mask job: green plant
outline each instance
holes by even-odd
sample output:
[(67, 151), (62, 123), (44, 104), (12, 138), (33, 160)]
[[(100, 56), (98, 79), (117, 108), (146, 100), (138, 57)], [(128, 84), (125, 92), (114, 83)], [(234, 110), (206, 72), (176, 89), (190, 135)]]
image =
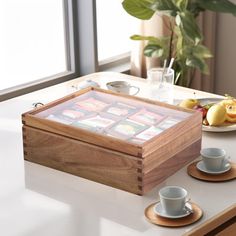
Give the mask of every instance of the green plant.
[(162, 60), (167, 59), (168, 63), (172, 57), (176, 58), (173, 66), (175, 71), (175, 84), (189, 87), (191, 84), (194, 77), (195, 70), (198, 69), (205, 74), (209, 74), (209, 70), (205, 59), (212, 57), (212, 55), (208, 48), (203, 45), (203, 36), (196, 21), (196, 19), (200, 12), (207, 10), (217, 12), (230, 13), (236, 16), (236, 5), (227, 0), (124, 0), (122, 3), (123, 7), (130, 15), (143, 20), (149, 20), (156, 12), (165, 15), (170, 34), (167, 36), (159, 37), (136, 35), (131, 36), (131, 39), (136, 40), (146, 40), (147, 43), (144, 49), (144, 55), (148, 57), (157, 57)]

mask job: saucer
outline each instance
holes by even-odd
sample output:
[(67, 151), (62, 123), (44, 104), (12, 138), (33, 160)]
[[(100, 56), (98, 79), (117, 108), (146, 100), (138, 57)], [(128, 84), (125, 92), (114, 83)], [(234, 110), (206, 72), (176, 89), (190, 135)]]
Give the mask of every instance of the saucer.
[(196, 166), (198, 170), (199, 170), (205, 173), (215, 175), (224, 173), (230, 170), (231, 168), (231, 164), (229, 162), (225, 162), (225, 163), (222, 169), (213, 171), (214, 170), (210, 170), (206, 168), (203, 162), (204, 161), (199, 161), (201, 162), (198, 162)]
[(182, 218), (187, 216), (191, 214), (192, 212), (192, 207), (190, 203), (186, 203), (185, 207), (187, 207), (181, 211), (178, 215), (172, 215), (168, 214), (165, 212), (163, 210), (160, 202), (158, 202), (154, 207), (153, 209), (155, 214), (162, 217), (173, 219)]

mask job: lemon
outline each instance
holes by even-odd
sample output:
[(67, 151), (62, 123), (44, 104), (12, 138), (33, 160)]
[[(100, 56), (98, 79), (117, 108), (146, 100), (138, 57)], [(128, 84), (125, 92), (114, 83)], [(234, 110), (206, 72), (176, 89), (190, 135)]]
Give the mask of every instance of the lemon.
[(226, 119), (226, 109), (223, 105), (219, 104), (216, 104), (211, 107), (210, 108), (207, 113), (207, 117), (206, 117), (209, 124), (210, 125), (217, 126), (223, 124)]
[(226, 106), (232, 105), (236, 105), (236, 99), (225, 99), (223, 100), (218, 104), (220, 104)]
[(236, 118), (236, 104), (234, 105), (227, 105), (226, 107), (227, 115), (231, 117), (232, 118)]
[(232, 123), (236, 123), (236, 117), (232, 117), (228, 115), (230, 114), (226, 114), (226, 120)]

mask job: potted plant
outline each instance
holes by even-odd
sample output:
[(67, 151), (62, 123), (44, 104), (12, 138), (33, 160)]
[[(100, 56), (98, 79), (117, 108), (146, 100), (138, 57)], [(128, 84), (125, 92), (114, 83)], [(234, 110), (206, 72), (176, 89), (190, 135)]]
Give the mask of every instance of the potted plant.
[(196, 19), (200, 13), (206, 10), (217, 12), (230, 13), (236, 16), (236, 5), (227, 0), (124, 0), (122, 3), (123, 7), (130, 15), (143, 20), (148, 20), (156, 13), (165, 15), (169, 22), (169, 30), (170, 34), (167, 36), (159, 37), (136, 35), (131, 36), (131, 39), (136, 40), (146, 40), (147, 43), (144, 49), (144, 55), (148, 57), (159, 57), (162, 61), (166, 58), (168, 63), (173, 56), (175, 60), (173, 67), (175, 71), (175, 84), (189, 87), (194, 77), (195, 70), (198, 69), (204, 74), (208, 74), (209, 72), (206, 59), (212, 57), (212, 55), (208, 48), (203, 45), (203, 36), (197, 23)]

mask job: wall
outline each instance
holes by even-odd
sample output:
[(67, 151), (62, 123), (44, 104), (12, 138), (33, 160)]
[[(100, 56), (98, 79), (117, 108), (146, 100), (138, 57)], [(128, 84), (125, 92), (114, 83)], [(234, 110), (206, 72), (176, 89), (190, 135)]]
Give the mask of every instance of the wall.
[[(226, 93), (232, 96), (236, 97), (236, 17), (228, 14), (218, 14), (217, 23), (216, 51), (215, 55), (216, 61), (215, 76), (216, 74), (215, 89), (215, 93), (224, 95)], [(236, 0), (232, 0), (232, 2), (236, 3)]]

